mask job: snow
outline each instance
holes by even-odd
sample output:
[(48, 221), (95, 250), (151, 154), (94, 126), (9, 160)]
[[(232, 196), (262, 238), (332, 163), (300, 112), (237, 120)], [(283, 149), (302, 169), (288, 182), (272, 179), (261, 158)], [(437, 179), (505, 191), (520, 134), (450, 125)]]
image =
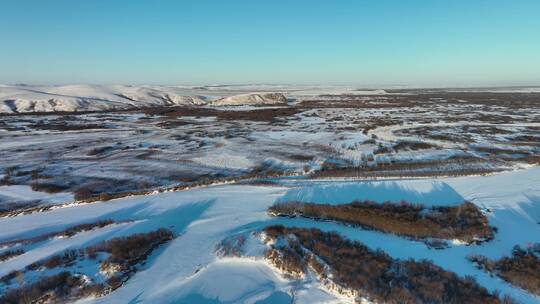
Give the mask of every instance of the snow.
[(283, 94), (279, 93), (251, 93), (245, 94), (235, 95), (216, 100), (210, 104), (218, 106), (237, 105), (263, 105), (282, 104), (287, 102), (287, 98)]
[[(207, 300), (212, 300), (218, 303), (262, 303), (266, 299), (279, 298), (280, 293), (284, 299), (278, 303), (290, 303), (290, 297), (285, 293), (279, 290), (285, 287), (286, 280), (279, 277), (268, 264), (263, 261), (256, 261), (247, 259), (235, 258), (224, 258), (212, 263), (194, 275), (177, 288), (175, 296), (179, 299), (180, 303), (189, 303), (198, 297), (201, 297)], [(273, 301), (267, 303), (277, 303)]]
[(126, 228), (126, 226), (133, 225), (133, 223), (126, 224), (110, 225), (100, 229), (82, 232), (70, 238), (55, 238), (28, 247), (32, 250), (15, 257), (3, 263), (0, 269), (0, 277), (1, 277), (14, 270), (19, 270), (34, 262), (63, 252), (68, 249), (72, 249), (89, 246), (110, 238), (117, 230)]
[(68, 112), (85, 111), (101, 111), (117, 109), (126, 109), (168, 105), (198, 105), (211, 104), (216, 106), (261, 105), (270, 105), (287, 103), (287, 96), (293, 96), (300, 99), (325, 94), (336, 95), (340, 94), (357, 95), (381, 95), (388, 94), (383, 90), (358, 90), (353, 87), (337, 86), (310, 86), (276, 85), (185, 86), (115, 85), (63, 85), (59, 86), (19, 85), (0, 85), (0, 113), (20, 113), (64, 111)]
[(387, 201), (396, 202), (403, 200), (413, 203), (419, 203), (429, 206), (444, 206), (462, 203), (464, 199), (459, 193), (446, 183), (441, 181), (427, 180), (406, 180), (404, 181), (379, 181), (355, 182), (310, 182), (310, 183), (299, 181), (300, 186), (287, 191), (283, 196), (278, 199), (278, 202), (296, 201), (317, 203), (340, 204), (350, 203), (355, 200), (371, 200), (382, 203)]
[(193, 158), (193, 161), (201, 164), (213, 167), (220, 168), (245, 169), (246, 168), (252, 167), (255, 163), (245, 156), (241, 155), (226, 153), (229, 151), (216, 150), (212, 150), (207, 153), (203, 156)]
[(159, 86), (103, 85), (73, 85), (51, 86), (15, 85), (0, 85), (0, 113), (19, 113), (64, 111), (68, 112), (85, 111), (102, 111), (107, 110), (140, 108), (153, 106), (190, 105), (204, 105), (208, 103), (215, 105), (269, 105), (287, 103), (287, 98), (284, 94), (273, 92), (247, 92), (236, 89), (227, 89), (220, 92), (210, 89), (197, 89), (189, 87), (167, 86)]
[[(262, 258), (262, 251), (255, 238), (247, 239), (246, 257), (234, 258), (216, 256), (216, 246), (226, 238), (259, 230), (270, 224), (318, 228), (327, 231), (338, 231), (347, 238), (361, 241), (371, 248), (381, 248), (395, 258), (429, 259), (441, 267), (457, 272), (460, 276), (471, 275), (491, 291), (498, 289), (524, 303), (537, 303), (537, 298), (477, 269), (464, 258), (469, 254), (475, 253), (494, 258), (511, 253), (511, 247), (540, 241), (540, 167), (488, 176), (454, 178), (365, 182), (304, 181), (288, 182), (282, 187), (226, 185), (126, 198), (90, 204), (69, 206), (45, 212), (0, 219), (0, 241), (21, 237), (27, 237), (61, 229), (79, 223), (108, 218), (119, 220), (136, 220), (127, 224), (113, 225), (79, 234), (71, 238), (49, 240), (29, 249), (25, 254), (0, 265), (0, 272), (4, 273), (65, 248), (87, 245), (101, 239), (165, 227), (172, 229), (179, 236), (155, 252), (139, 272), (134, 275), (123, 287), (104, 297), (80, 301), (87, 303), (289, 303), (292, 292), (299, 303), (347, 303), (348, 299), (333, 293), (308, 276), (300, 281), (286, 279)], [(465, 246), (452, 243), (449, 249), (431, 250), (422, 243), (392, 235), (350, 227), (329, 222), (318, 222), (306, 219), (273, 218), (266, 215), (266, 208), (276, 201), (283, 201), (291, 199), (339, 204), (355, 199), (370, 199), (380, 201), (404, 199), (429, 205), (446, 205), (469, 200), (492, 211), (487, 213), (491, 224), (499, 228), (495, 240), (476, 246)]]
[[(290, 85), (250, 84), (248, 85), (219, 85), (185, 86), (131, 85), (63, 85), (59, 86), (21, 85), (0, 85), (0, 113), (70, 111), (99, 111), (115, 109), (128, 109), (136, 107), (144, 107), (160, 105), (200, 105), (209, 104), (225, 106), (230, 105), (274, 104), (286, 103), (288, 99), (300, 101), (313, 98), (330, 100), (339, 95), (355, 96), (365, 96), (404, 95), (411, 94), (406, 92), (390, 93), (381, 88), (367, 89), (359, 89), (353, 86), (327, 85)], [(479, 88), (445, 89), (442, 91), (455, 92), (525, 93), (540, 93), (540, 87), (517, 87), (515, 88)]]
[(33, 191), (30, 186), (24, 185), (5, 185), (0, 187), (0, 205), (11, 202), (24, 201), (34, 201), (38, 200), (44, 203), (62, 203), (74, 200), (73, 199), (73, 194), (69, 193), (57, 193), (51, 194), (43, 192)]
[[(61, 205), (74, 199), (71, 193), (50, 194), (32, 191), (28, 185), (0, 186), (0, 204), (18, 201), (38, 201), (59, 205), (46, 212), (0, 218), (0, 242), (60, 231), (74, 225), (105, 219), (128, 222), (81, 233), (69, 238), (52, 239), (29, 245), (19, 245), (27, 252), (0, 264), (0, 276), (67, 249), (84, 247), (105, 239), (165, 227), (174, 231), (176, 238), (153, 253), (145, 265), (121, 288), (102, 298), (80, 300), (92, 303), (290, 303), (293, 296), (296, 303), (350, 303), (351, 299), (330, 290), (309, 274), (301, 280), (288, 279), (263, 259), (264, 246), (258, 238), (248, 237), (242, 257), (220, 257), (215, 249), (224, 239), (252, 233), (272, 224), (317, 228), (328, 231), (337, 231), (372, 248), (381, 248), (394, 258), (427, 259), (462, 276), (471, 275), (490, 290), (499, 290), (525, 303), (537, 303), (539, 299), (475, 268), (465, 257), (472, 253), (497, 258), (510, 253), (513, 246), (540, 241), (540, 168), (522, 165), (519, 170), (485, 176), (449, 178), (401, 179), (378, 181), (311, 180), (303, 178), (273, 179), (279, 186), (225, 185), (132, 197), (88, 204)], [(419, 116), (416, 109), (313, 109), (293, 116), (277, 124), (217, 120), (213, 117), (179, 117), (190, 124), (176, 129), (163, 130), (157, 126), (160, 120), (138, 114), (119, 114), (109, 119), (109, 115), (97, 114), (77, 116), (76, 120), (98, 123), (105, 121), (115, 127), (107, 130), (57, 131), (27, 129), (12, 131), (0, 129), (2, 154), (5, 167), (17, 165), (28, 171), (30, 164), (46, 164), (48, 176), (66, 178), (113, 178), (139, 182), (150, 176), (169, 186), (165, 179), (177, 173), (179, 177), (190, 177), (194, 174), (237, 174), (259, 166), (298, 172), (306, 166), (313, 171), (326, 159), (359, 164), (380, 144), (389, 145), (404, 139), (419, 140), (437, 145), (443, 148), (417, 151), (402, 151), (375, 156), (376, 160), (436, 160), (463, 153), (472, 145), (493, 146), (494, 139), (485, 134), (472, 134), (475, 143), (456, 142), (398, 135), (402, 129), (420, 127), (456, 130), (464, 126), (496, 126), (474, 120), (444, 122), (448, 112), (437, 112), (435, 106)], [(262, 85), (189, 87), (167, 86), (75, 86), (0, 86), (0, 112), (21, 111), (97, 110), (162, 105), (198, 105), (236, 111), (278, 107), (271, 105), (283, 99), (306, 98), (331, 99), (333, 94), (388, 95), (386, 91), (335, 87)], [(292, 200), (317, 203), (342, 204), (357, 200), (371, 200), (379, 202), (404, 200), (429, 206), (446, 206), (471, 201), (481, 207), (498, 231), (494, 241), (468, 247), (456, 240), (445, 250), (430, 250), (425, 244), (396, 236), (337, 224), (306, 219), (272, 218), (265, 211), (272, 203)], [(404, 120), (404, 125), (379, 126), (363, 135), (362, 129), (373, 118), (384, 119), (388, 116)], [(89, 148), (117, 143), (131, 148), (97, 157), (86, 155)], [(495, 125), (518, 135), (528, 127), (540, 127), (532, 113), (530, 121)], [(5, 117), (9, 127), (28, 126), (39, 119), (23, 117), (26, 121)], [(511, 148), (504, 134), (497, 137), (499, 148)], [(156, 153), (146, 160), (136, 158), (149, 147)], [(81, 271), (91, 279), (95, 267), (86, 264)], [(467, 107), (455, 111), (469, 117)], [(56, 157), (51, 162), (44, 154), (49, 151)], [(377, 142), (365, 143), (373, 135), (377, 136)], [(520, 150), (534, 152), (536, 148), (529, 146)], [(268, 92), (281, 92), (279, 96), (267, 96)], [(504, 113), (486, 110), (484, 114)], [(69, 167), (70, 175), (63, 175)]]
[(89, 85), (43, 86), (14, 86), (0, 85), (0, 113), (24, 112), (81, 111), (98, 111), (116, 109), (127, 109), (135, 107), (145, 107), (153, 105), (197, 105), (206, 103), (205, 97), (194, 95), (186, 95), (183, 91), (173, 87), (157, 86)]

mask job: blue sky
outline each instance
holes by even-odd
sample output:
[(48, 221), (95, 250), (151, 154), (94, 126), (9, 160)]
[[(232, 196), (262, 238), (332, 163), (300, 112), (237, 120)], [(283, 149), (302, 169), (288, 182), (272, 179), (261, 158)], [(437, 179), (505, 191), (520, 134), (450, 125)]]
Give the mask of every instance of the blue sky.
[(149, 0), (145, 1), (95, 0), (0, 0), (0, 83), (34, 83), (53, 84), (76, 83), (191, 84), (212, 83), (275, 83), (385, 85), (540, 85), (540, 0), (455, 0), (287, 1)]

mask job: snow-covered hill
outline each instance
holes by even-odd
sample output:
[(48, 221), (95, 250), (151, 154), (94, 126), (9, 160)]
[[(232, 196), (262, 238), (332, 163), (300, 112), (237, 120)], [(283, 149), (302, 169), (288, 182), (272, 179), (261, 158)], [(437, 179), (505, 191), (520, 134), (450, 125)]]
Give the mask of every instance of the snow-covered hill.
[(266, 105), (287, 103), (287, 98), (284, 94), (271, 92), (257, 92), (233, 91), (216, 92), (196, 87), (164, 86), (86, 85), (44, 86), (8, 85), (0, 85), (0, 113), (16, 113), (49, 112), (61, 111), (66, 112), (97, 111), (117, 110), (157, 106), (194, 105)]
[[(117, 237), (154, 230), (159, 227), (168, 227), (180, 235), (161, 249), (153, 252), (145, 266), (118, 289), (104, 297), (83, 299), (77, 303), (291, 303), (291, 296), (298, 303), (354, 303), (354, 299), (323, 287), (316, 278), (307, 276), (298, 280), (284, 276), (264, 259), (263, 247), (256, 238), (248, 237), (244, 246), (245, 257), (220, 257), (215, 249), (223, 240), (240, 235), (246, 236), (269, 225), (280, 224), (292, 227), (316, 228), (325, 231), (336, 231), (348, 239), (360, 241), (373, 250), (378, 248), (399, 259), (426, 259), (461, 276), (471, 276), (490, 291), (499, 290), (502, 294), (510, 295), (521, 303), (537, 303), (539, 298), (478, 269), (465, 258), (475, 252), (495, 259), (512, 251), (513, 245), (523, 245), (540, 241), (538, 222), (540, 171), (536, 168), (491, 176), (370, 182), (323, 182), (314, 187), (307, 181), (299, 181), (295, 188), (281, 187), (228, 185), (124, 198), (109, 202), (66, 206), (45, 212), (0, 218), (0, 241), (33, 236), (100, 219), (114, 219), (118, 224), (80, 233), (70, 237), (52, 238), (27, 248), (25, 253), (0, 263), (0, 276), (25, 267), (35, 261), (71, 249), (93, 245), (106, 238)], [(331, 223), (298, 218), (271, 218), (265, 211), (275, 201), (289, 197), (293, 194), (314, 201), (338, 202), (345, 196), (355, 199), (371, 198), (382, 201), (390, 196), (396, 200), (415, 197), (429, 205), (441, 203), (453, 204), (459, 196), (459, 201), (468, 200), (489, 211), (490, 223), (499, 229), (495, 240), (481, 245), (463, 246), (456, 243), (443, 250), (432, 250), (423, 243), (393, 235)], [(90, 267), (74, 269), (94, 279), (100, 276), (97, 270)]]
[(122, 85), (51, 85), (47, 86), (31, 85), (0, 85), (0, 113), (17, 113), (50, 112), (60, 111), (65, 112), (100, 111), (129, 109), (158, 106), (189, 105), (211, 105), (215, 106), (244, 105), (274, 105), (287, 103), (288, 99), (295, 99), (300, 100), (323, 94), (374, 95), (386, 94), (385, 90), (367, 90), (359, 91), (352, 87), (308, 86), (280, 85), (228, 85), (206, 86), (174, 86)]
[(133, 86), (115, 85), (111, 86), (91, 85), (42, 86), (14, 86), (0, 85), (0, 113), (52, 112), (57, 111), (95, 111), (136, 108), (153, 106), (172, 105), (198, 105), (206, 103), (206, 97), (195, 95), (186, 95), (182, 88), (161, 86)]
[(223, 98), (216, 100), (211, 103), (213, 105), (264, 105), (283, 104), (287, 102), (286, 96), (281, 93), (275, 93), (269, 92), (267, 93), (259, 93), (241, 94)]

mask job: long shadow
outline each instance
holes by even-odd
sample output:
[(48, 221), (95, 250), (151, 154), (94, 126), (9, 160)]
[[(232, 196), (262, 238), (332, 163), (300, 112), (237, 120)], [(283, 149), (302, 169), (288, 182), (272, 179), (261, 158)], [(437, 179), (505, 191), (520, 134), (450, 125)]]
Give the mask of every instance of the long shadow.
[[(138, 204), (122, 210), (118, 212), (114, 212), (103, 215), (93, 219), (102, 218), (113, 218), (117, 220), (136, 220), (136, 222), (123, 226), (115, 227), (107, 231), (98, 232), (85, 236), (77, 242), (61, 250), (69, 248), (84, 248), (115, 237), (122, 237), (131, 235), (135, 233), (142, 233), (164, 228), (172, 230), (175, 235), (181, 234), (192, 222), (196, 220), (209, 208), (213, 205), (214, 200), (206, 200), (182, 205), (157, 214), (151, 214), (151, 210), (144, 212), (145, 207), (148, 206), (146, 202)], [(151, 267), (158, 256), (168, 247), (168, 243), (154, 251), (147, 261), (144, 268)], [(46, 240), (24, 246), (26, 252), (49, 246), (51, 240)], [(139, 213), (139, 215), (131, 217), (128, 214), (135, 214)], [(54, 230), (55, 231), (62, 231), (62, 229)], [(75, 234), (74, 238), (78, 237)], [(108, 229), (107, 227), (102, 229)]]
[(536, 222), (539, 226), (540, 228), (540, 196), (530, 195), (524, 195), (528, 198), (529, 202), (525, 203), (521, 203), (519, 206), (523, 212), (525, 212), (531, 220)]
[[(156, 230), (163, 227), (172, 230), (175, 235), (182, 233), (189, 224), (200, 217), (214, 202), (212, 199), (204, 201), (181, 205), (173, 209), (154, 215), (150, 215), (144, 216), (144, 209), (148, 206), (146, 202), (140, 203), (131, 207), (109, 213), (83, 221), (85, 223), (89, 223), (97, 221), (101, 219), (111, 219), (119, 221), (133, 220), (137, 223), (115, 229), (90, 237), (83, 243), (77, 247), (84, 247), (115, 237), (124, 236)], [(47, 232), (43, 232), (43, 229), (37, 229), (30, 232), (25, 232), (24, 239), (32, 235), (39, 235), (57, 231), (61, 231), (74, 225), (57, 225), (46, 228)], [(26, 251), (32, 250), (47, 245), (46, 241), (39, 242), (25, 246)]]
[(428, 181), (419, 181), (425, 184), (419, 185), (423, 188), (428, 188), (427, 191), (420, 191), (412, 187), (409, 183), (400, 183), (393, 181), (376, 181), (372, 182), (344, 182), (309, 185), (289, 190), (275, 202), (298, 201), (318, 203), (338, 204), (349, 203), (355, 200), (371, 200), (379, 202), (391, 201), (396, 202), (403, 200), (413, 203), (418, 203), (425, 204), (426, 206), (459, 204), (463, 202), (464, 198), (446, 183), (437, 181), (432, 181), (430, 185)]
[(527, 196), (528, 200), (515, 205), (511, 208), (494, 209), (491, 217), (490, 215), (490, 224), (498, 228), (498, 232), (495, 236), (495, 240), (487, 243), (477, 249), (478, 253), (495, 259), (510, 253), (515, 245), (526, 246), (532, 243), (540, 243), (540, 197), (536, 196)]
[[(229, 304), (238, 303), (238, 301), (221, 301), (218, 299), (214, 299), (206, 298), (201, 295), (196, 293), (192, 293), (179, 300), (174, 302), (176, 304)], [(280, 291), (276, 291), (264, 299), (256, 301), (255, 304), (288, 304), (292, 303), (292, 299), (287, 293)]]
[(206, 298), (199, 294), (190, 294), (185, 297), (184, 298), (174, 302), (176, 304), (221, 304), (225, 302), (221, 302), (217, 299), (212, 299)]
[[(166, 228), (171, 230), (177, 236), (181, 238), (181, 235), (192, 222), (200, 218), (204, 212), (212, 206), (215, 202), (215, 200), (206, 200), (183, 205), (174, 209), (166, 211), (157, 215), (152, 216), (136, 225), (132, 226), (124, 231), (122, 232), (128, 235), (135, 233), (152, 231), (161, 228)], [(168, 248), (171, 242), (170, 242), (158, 248), (147, 261), (144, 268), (150, 268), (155, 262), (157, 257)]]
[(44, 234), (62, 231), (69, 227), (75, 226), (80, 223), (92, 223), (100, 220), (111, 219), (117, 221), (135, 220), (140, 219), (133, 216), (147, 207), (147, 202), (142, 202), (132, 206), (108, 213), (102, 215), (90, 217), (77, 223), (72, 223), (53, 225), (48, 226), (44, 227), (39, 227), (35, 229), (25, 231), (19, 234), (16, 234), (6, 238), (0, 238), (0, 242), (9, 241), (24, 238), (29, 238), (42, 235)]
[(100, 220), (111, 219), (117, 221), (136, 220), (141, 218), (136, 215), (148, 207), (148, 201), (143, 201), (132, 206), (107, 213), (94, 218), (96, 220)]
[(161, 228), (166, 228), (171, 230), (177, 235), (183, 232), (187, 226), (197, 219), (209, 208), (215, 203), (215, 200), (205, 200), (181, 205), (175, 208), (154, 215), (150, 215), (146, 217), (142, 216), (131, 218), (141, 220), (141, 222), (129, 228), (128, 233), (135, 233), (155, 230)]

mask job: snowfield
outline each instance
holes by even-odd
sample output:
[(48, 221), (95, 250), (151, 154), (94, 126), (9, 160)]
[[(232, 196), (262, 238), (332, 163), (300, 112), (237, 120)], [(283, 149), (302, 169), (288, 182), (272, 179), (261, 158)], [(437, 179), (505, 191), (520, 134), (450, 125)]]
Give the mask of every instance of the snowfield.
[[(428, 260), (462, 278), (470, 277), (494, 295), (509, 296), (521, 303), (540, 303), (539, 297), (477, 267), (467, 257), (478, 254), (494, 260), (511, 254), (515, 246), (527, 248), (540, 242), (540, 96), (535, 88), (464, 89), (358, 89), (353, 87), (256, 85), (174, 86), (78, 85), (58, 86), (2, 85), (0, 91), (0, 298), (49, 278), (70, 274), (66, 283), (78, 283), (67, 302), (90, 303), (240, 303), (266, 304), (297, 303), (369, 303), (369, 290), (362, 293), (335, 284), (328, 263), (321, 268), (331, 274), (327, 281), (313, 268), (292, 274), (266, 255), (271, 247), (283, 241), (264, 229), (272, 225), (335, 231), (343, 238), (358, 241), (373, 250), (380, 249), (394, 259)], [(442, 239), (428, 240), (400, 233), (406, 220), (394, 225), (392, 231), (321, 218), (286, 217), (267, 213), (274, 203), (298, 202), (335, 205), (349, 204), (354, 201), (373, 201), (371, 208), (382, 210), (378, 203), (401, 204), (395, 208), (418, 208), (444, 222), (442, 214), (457, 213), (457, 224), (433, 226), (444, 233), (464, 223), (460, 214), (473, 213), (472, 223), (491, 233), (485, 238), (469, 232), (468, 244), (454, 234), (440, 233)], [(425, 216), (419, 212), (417, 217), (407, 217), (409, 223)]]
[[(154, 253), (144, 267), (122, 287), (105, 297), (83, 300), (79, 302), (125, 303), (290, 303), (293, 294), (297, 303), (311, 303), (316, 302), (341, 303), (347, 299), (324, 288), (309, 278), (298, 281), (288, 279), (266, 263), (255, 240), (245, 257), (223, 258), (216, 254), (216, 249), (222, 240), (240, 234), (250, 234), (272, 224), (303, 227), (316, 227), (325, 231), (338, 231), (348, 238), (361, 241), (372, 248), (381, 248), (395, 258), (431, 259), (438, 265), (464, 276), (471, 275), (490, 290), (499, 290), (524, 303), (536, 303), (539, 299), (477, 269), (465, 259), (469, 253), (478, 253), (495, 259), (510, 251), (514, 245), (525, 245), (532, 242), (540, 242), (540, 169), (534, 169), (481, 177), (450, 178), (434, 180), (408, 180), (377, 182), (319, 182), (315, 187), (304, 181), (290, 186), (219, 186), (121, 199), (105, 202), (60, 208), (45, 212), (0, 219), (0, 240), (27, 237), (100, 218), (111, 218), (117, 220), (134, 220), (129, 223), (83, 233), (68, 239), (51, 240), (16, 257), (0, 264), (0, 276), (22, 267), (34, 260), (59, 252), (65, 248), (87, 246), (103, 238), (153, 230), (157, 227), (170, 227), (180, 236)], [(456, 244), (445, 250), (428, 249), (423, 243), (377, 232), (344, 226), (338, 224), (301, 219), (270, 218), (266, 213), (266, 208), (276, 201), (292, 198), (338, 203), (356, 199), (396, 200), (404, 199), (433, 204), (437, 203), (448, 204), (464, 199), (488, 209), (490, 223), (498, 228), (496, 239), (480, 246), (464, 246)]]

